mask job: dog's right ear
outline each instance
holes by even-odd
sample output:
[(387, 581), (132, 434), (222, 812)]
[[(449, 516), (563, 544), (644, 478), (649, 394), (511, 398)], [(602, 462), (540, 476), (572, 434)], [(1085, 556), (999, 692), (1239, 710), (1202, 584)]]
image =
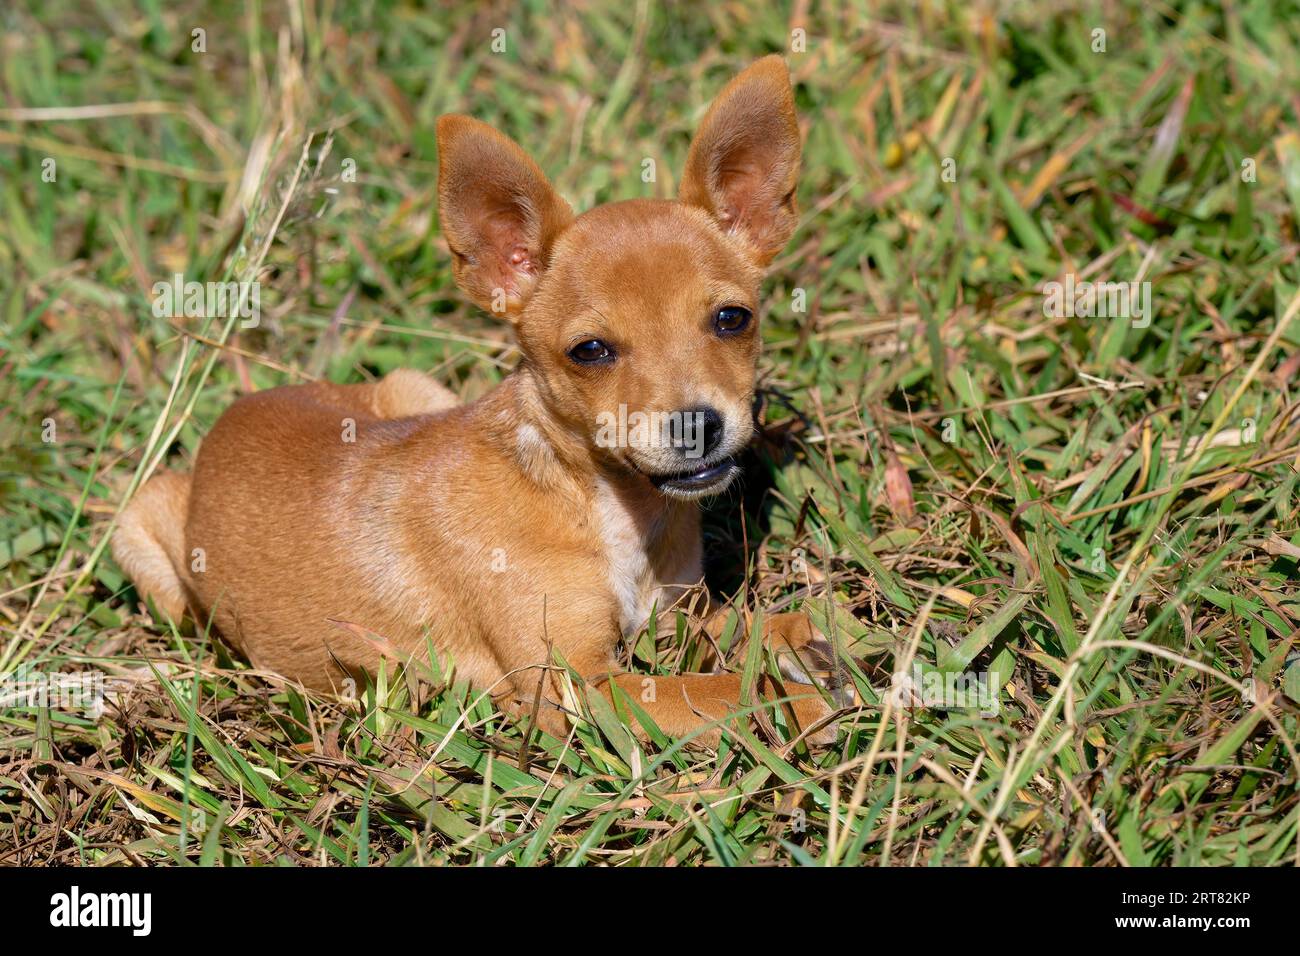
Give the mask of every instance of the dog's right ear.
[(554, 241), (574, 217), (570, 206), (553, 188), (541, 170), (514, 141), (488, 125), (467, 116), (448, 114), (438, 119), (437, 134), (439, 157), (438, 190), (440, 221), (453, 257), (453, 272), (458, 285), (472, 300), (486, 309), (514, 320), (549, 262)]

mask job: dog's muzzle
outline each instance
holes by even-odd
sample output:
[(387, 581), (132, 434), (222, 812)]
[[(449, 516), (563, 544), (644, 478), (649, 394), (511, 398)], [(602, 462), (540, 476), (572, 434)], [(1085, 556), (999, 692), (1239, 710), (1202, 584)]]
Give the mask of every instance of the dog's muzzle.
[(740, 470), (733, 456), (727, 456), (712, 463), (690, 470), (646, 475), (654, 487), (664, 493), (680, 497), (694, 497), (719, 493), (736, 477)]

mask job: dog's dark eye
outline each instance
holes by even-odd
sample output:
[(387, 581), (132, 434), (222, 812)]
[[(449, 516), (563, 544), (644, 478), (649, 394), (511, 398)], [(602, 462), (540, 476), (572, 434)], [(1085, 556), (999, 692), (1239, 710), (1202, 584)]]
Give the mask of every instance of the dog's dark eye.
[(597, 339), (592, 339), (580, 343), (571, 348), (568, 352), (569, 357), (580, 364), (598, 364), (612, 361), (614, 357), (614, 352), (606, 343)]
[(744, 308), (733, 306), (728, 306), (719, 309), (714, 318), (714, 326), (719, 335), (733, 335), (744, 331), (748, 326), (752, 317), (750, 311)]

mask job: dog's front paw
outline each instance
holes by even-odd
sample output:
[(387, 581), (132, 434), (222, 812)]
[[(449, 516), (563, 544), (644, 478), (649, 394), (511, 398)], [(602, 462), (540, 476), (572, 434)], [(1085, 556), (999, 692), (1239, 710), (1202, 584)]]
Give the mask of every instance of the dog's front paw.
[[(838, 735), (838, 722), (830, 719), (836, 710), (846, 706), (837, 699), (833, 708), (818, 696), (808, 695), (801, 697), (796, 697), (791, 702), (801, 732), (808, 731), (815, 726), (819, 728), (810, 732), (805, 738), (810, 745), (827, 746), (835, 743)], [(785, 689), (789, 692), (793, 691), (793, 686), (787, 685)]]
[(831, 641), (812, 622), (805, 612), (789, 612), (767, 616), (765, 627), (765, 640), (776, 656), (781, 673), (790, 680), (808, 684), (816, 684), (827, 690), (835, 704), (840, 708), (851, 706), (856, 702), (856, 691)]

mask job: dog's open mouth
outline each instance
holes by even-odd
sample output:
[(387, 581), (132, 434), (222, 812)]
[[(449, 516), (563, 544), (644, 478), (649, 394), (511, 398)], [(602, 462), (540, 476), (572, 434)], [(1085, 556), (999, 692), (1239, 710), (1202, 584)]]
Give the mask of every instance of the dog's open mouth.
[(729, 456), (708, 465), (689, 471), (647, 475), (652, 484), (663, 493), (684, 497), (692, 497), (721, 492), (740, 471), (733, 457)]

